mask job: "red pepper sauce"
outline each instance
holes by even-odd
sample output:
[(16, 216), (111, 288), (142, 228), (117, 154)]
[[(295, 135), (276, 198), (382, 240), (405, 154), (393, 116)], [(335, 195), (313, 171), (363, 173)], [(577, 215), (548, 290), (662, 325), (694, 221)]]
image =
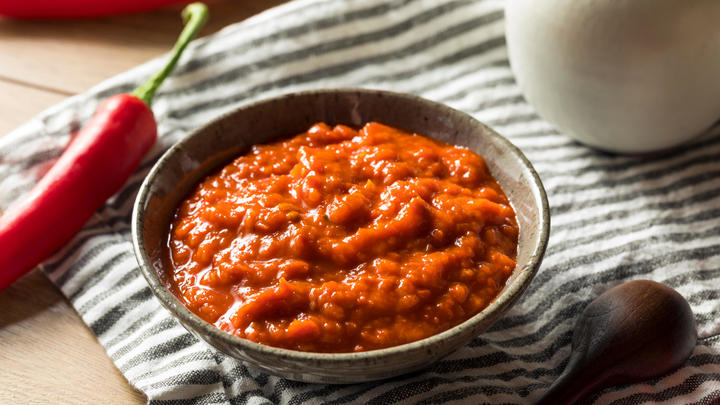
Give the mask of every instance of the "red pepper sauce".
[(389, 347), (418, 340), (451, 328), (478, 313), (497, 296), (516, 265), (518, 226), (508, 199), (489, 172), (482, 157), (472, 151), (372, 122), (358, 130), (343, 126), (330, 127), (321, 123), (288, 140), (254, 146), (249, 152), (201, 182), (176, 211), (169, 238), (170, 286), (192, 312), (226, 332), (263, 344), (295, 350), (318, 352), (357, 352)]

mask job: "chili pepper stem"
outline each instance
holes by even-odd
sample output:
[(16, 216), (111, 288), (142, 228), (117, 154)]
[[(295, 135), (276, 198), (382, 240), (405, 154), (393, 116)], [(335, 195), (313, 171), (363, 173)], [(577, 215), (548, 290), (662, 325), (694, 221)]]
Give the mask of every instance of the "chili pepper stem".
[(178, 61), (182, 53), (189, 43), (205, 23), (208, 18), (208, 10), (206, 5), (202, 3), (197, 2), (187, 5), (182, 12), (182, 17), (185, 25), (172, 50), (170, 59), (163, 68), (152, 76), (144, 83), (133, 91), (132, 95), (142, 100), (149, 106), (151, 105), (155, 92), (167, 76), (171, 73)]

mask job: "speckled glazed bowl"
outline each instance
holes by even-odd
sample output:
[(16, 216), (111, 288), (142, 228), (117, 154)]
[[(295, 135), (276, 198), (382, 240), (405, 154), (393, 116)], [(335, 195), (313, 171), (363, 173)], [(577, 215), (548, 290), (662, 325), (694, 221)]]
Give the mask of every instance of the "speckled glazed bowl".
[[(467, 115), (443, 105), (410, 95), (360, 89), (336, 89), (295, 93), (243, 106), (206, 124), (175, 145), (162, 156), (143, 183), (134, 208), (132, 223), (133, 244), (139, 265), (153, 292), (162, 303), (187, 329), (219, 350), (257, 369), (294, 380), (329, 383), (354, 383), (387, 378), (421, 369), (467, 343), (486, 329), (507, 311), (529, 285), (539, 266), (547, 244), (549, 228), (549, 210), (544, 188), (530, 163), (515, 146), (486, 126)], [(301, 352), (261, 345), (223, 332), (192, 313), (165, 287), (161, 270), (156, 268), (161, 250), (166, 242), (170, 219), (177, 204), (201, 178), (226, 164), (254, 144), (303, 132), (317, 121), (358, 127), (370, 121), (376, 121), (470, 148), (484, 157), (492, 173), (505, 191), (515, 210), (520, 228), (517, 266), (500, 295), (483, 311), (463, 323), (444, 332), (419, 341), (384, 349), (357, 353), (334, 354)]]

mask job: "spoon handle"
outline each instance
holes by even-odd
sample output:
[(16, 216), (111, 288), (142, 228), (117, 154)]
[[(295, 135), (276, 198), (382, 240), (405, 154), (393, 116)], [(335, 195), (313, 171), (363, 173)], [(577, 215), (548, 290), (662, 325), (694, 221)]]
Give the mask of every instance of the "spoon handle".
[(580, 357), (573, 353), (564, 371), (553, 383), (543, 396), (536, 401), (534, 405), (570, 405), (574, 404), (583, 397), (594, 390), (596, 386), (602, 383), (601, 380), (592, 378), (592, 376), (583, 375)]

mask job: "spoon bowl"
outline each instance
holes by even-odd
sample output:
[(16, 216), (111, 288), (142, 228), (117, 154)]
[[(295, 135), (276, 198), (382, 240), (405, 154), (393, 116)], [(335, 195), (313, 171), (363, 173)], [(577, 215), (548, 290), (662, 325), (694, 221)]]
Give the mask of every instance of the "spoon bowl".
[(587, 394), (612, 386), (637, 382), (661, 376), (680, 367), (688, 358), (696, 344), (697, 336), (694, 316), (688, 302), (672, 288), (650, 280), (636, 280), (619, 285), (603, 293), (587, 306), (577, 322), (573, 333), (572, 352), (565, 370), (536, 405), (551, 405), (574, 404)]

